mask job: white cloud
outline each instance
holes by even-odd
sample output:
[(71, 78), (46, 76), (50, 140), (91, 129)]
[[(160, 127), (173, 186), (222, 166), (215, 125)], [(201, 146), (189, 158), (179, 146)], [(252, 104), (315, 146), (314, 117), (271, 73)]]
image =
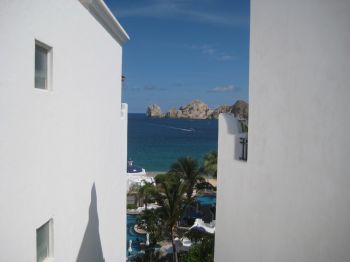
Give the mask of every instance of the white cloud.
[(234, 17), (231, 15), (221, 13), (217, 14), (202, 9), (200, 10), (196, 7), (203, 6), (205, 0), (189, 0), (185, 1), (181, 0), (151, 0), (147, 2), (147, 5), (141, 5), (126, 9), (122, 9), (116, 12), (117, 17), (145, 17), (169, 19), (177, 19), (188, 20), (194, 22), (209, 24), (213, 25), (233, 27), (238, 26), (244, 25), (246, 23), (246, 19), (243, 17)]
[(161, 87), (160, 87), (153, 85), (147, 85), (143, 87), (143, 90), (146, 91), (165, 91), (168, 89)]
[(222, 54), (222, 55), (218, 57), (218, 60), (223, 61), (231, 61), (235, 59), (235, 56), (226, 54)]
[(189, 46), (191, 49), (199, 51), (204, 55), (205, 55), (215, 60), (222, 61), (230, 61), (235, 60), (236, 57), (234, 55), (223, 52), (217, 49), (212, 46), (207, 44), (202, 44), (204, 45), (193, 45)]
[(208, 92), (224, 93), (229, 92), (235, 92), (239, 90), (239, 88), (238, 88), (233, 85), (227, 85), (225, 86), (218, 86), (208, 90)]
[(161, 91), (165, 91), (168, 89), (161, 87), (160, 87), (153, 85), (146, 85), (142, 87), (135, 86), (131, 87), (131, 90), (134, 91), (147, 91), (154, 92)]

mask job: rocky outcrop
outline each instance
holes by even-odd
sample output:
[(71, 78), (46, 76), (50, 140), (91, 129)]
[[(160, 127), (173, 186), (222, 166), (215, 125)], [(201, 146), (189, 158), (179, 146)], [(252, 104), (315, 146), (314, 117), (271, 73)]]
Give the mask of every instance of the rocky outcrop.
[(165, 112), (165, 117), (170, 118), (179, 118), (179, 110), (175, 109), (177, 108), (174, 108), (170, 109), (166, 114)]
[(209, 109), (208, 105), (203, 102), (199, 100), (195, 100), (184, 106), (182, 106), (178, 109), (172, 107), (170, 110), (163, 114), (160, 107), (155, 104), (148, 106), (146, 114), (149, 117), (156, 117), (177, 118), (200, 119), (217, 119), (220, 113), (233, 113), (237, 117), (241, 119), (248, 119), (248, 111), (249, 107), (247, 102), (240, 100), (236, 101), (234, 105), (230, 106), (226, 105), (222, 105), (217, 108), (213, 110)]
[(223, 105), (211, 111), (213, 112), (209, 115), (209, 118), (218, 119), (220, 113), (227, 113), (231, 112), (232, 108), (232, 107), (227, 105)]
[(149, 106), (148, 106), (146, 114), (149, 117), (162, 117), (163, 115), (161, 109), (158, 105), (154, 104), (153, 104)]
[(199, 119), (207, 119), (208, 117), (208, 113), (209, 109), (208, 105), (203, 102), (199, 100), (195, 100), (185, 106), (181, 106), (178, 111), (182, 112), (177, 114), (182, 118)]
[(235, 117), (237, 117), (241, 119), (248, 119), (249, 109), (249, 104), (247, 102), (240, 100), (238, 100), (231, 108), (231, 113), (233, 113)]

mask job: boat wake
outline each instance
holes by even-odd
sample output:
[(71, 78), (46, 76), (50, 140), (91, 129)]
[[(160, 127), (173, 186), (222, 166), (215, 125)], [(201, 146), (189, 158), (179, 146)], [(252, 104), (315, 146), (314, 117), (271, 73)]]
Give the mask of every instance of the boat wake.
[(165, 128), (167, 128), (181, 131), (186, 132), (193, 132), (197, 131), (193, 128), (183, 128), (172, 126), (167, 125), (151, 124), (151, 125), (160, 127)]
[(192, 128), (189, 129), (181, 128), (170, 126), (164, 126), (171, 129), (173, 129), (178, 130), (186, 132), (193, 132), (196, 130)]

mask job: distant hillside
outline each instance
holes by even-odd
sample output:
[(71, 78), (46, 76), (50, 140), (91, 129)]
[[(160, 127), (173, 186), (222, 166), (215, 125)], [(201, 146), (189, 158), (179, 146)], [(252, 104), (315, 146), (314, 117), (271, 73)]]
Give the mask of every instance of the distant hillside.
[(203, 102), (199, 100), (194, 100), (187, 105), (177, 108), (173, 108), (163, 113), (161, 109), (158, 105), (154, 104), (148, 106), (147, 109), (146, 114), (148, 117), (169, 118), (177, 118), (200, 119), (217, 119), (220, 113), (233, 113), (235, 117), (242, 119), (248, 119), (249, 106), (247, 102), (240, 100), (236, 101), (233, 105), (222, 105), (217, 108), (213, 109), (209, 109), (208, 105)]

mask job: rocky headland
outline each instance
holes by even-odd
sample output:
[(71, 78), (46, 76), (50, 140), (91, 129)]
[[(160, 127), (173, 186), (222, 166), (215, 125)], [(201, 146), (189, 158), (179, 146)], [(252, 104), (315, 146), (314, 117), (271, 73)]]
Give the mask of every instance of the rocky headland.
[(161, 109), (158, 105), (154, 104), (148, 106), (147, 109), (146, 114), (148, 117), (165, 118), (175, 118), (198, 119), (217, 119), (220, 113), (233, 113), (235, 117), (242, 119), (248, 119), (248, 112), (249, 106), (247, 102), (240, 100), (236, 101), (233, 105), (222, 105), (214, 109), (209, 109), (207, 104), (199, 100), (194, 100), (187, 105), (177, 108), (173, 108), (163, 113)]

